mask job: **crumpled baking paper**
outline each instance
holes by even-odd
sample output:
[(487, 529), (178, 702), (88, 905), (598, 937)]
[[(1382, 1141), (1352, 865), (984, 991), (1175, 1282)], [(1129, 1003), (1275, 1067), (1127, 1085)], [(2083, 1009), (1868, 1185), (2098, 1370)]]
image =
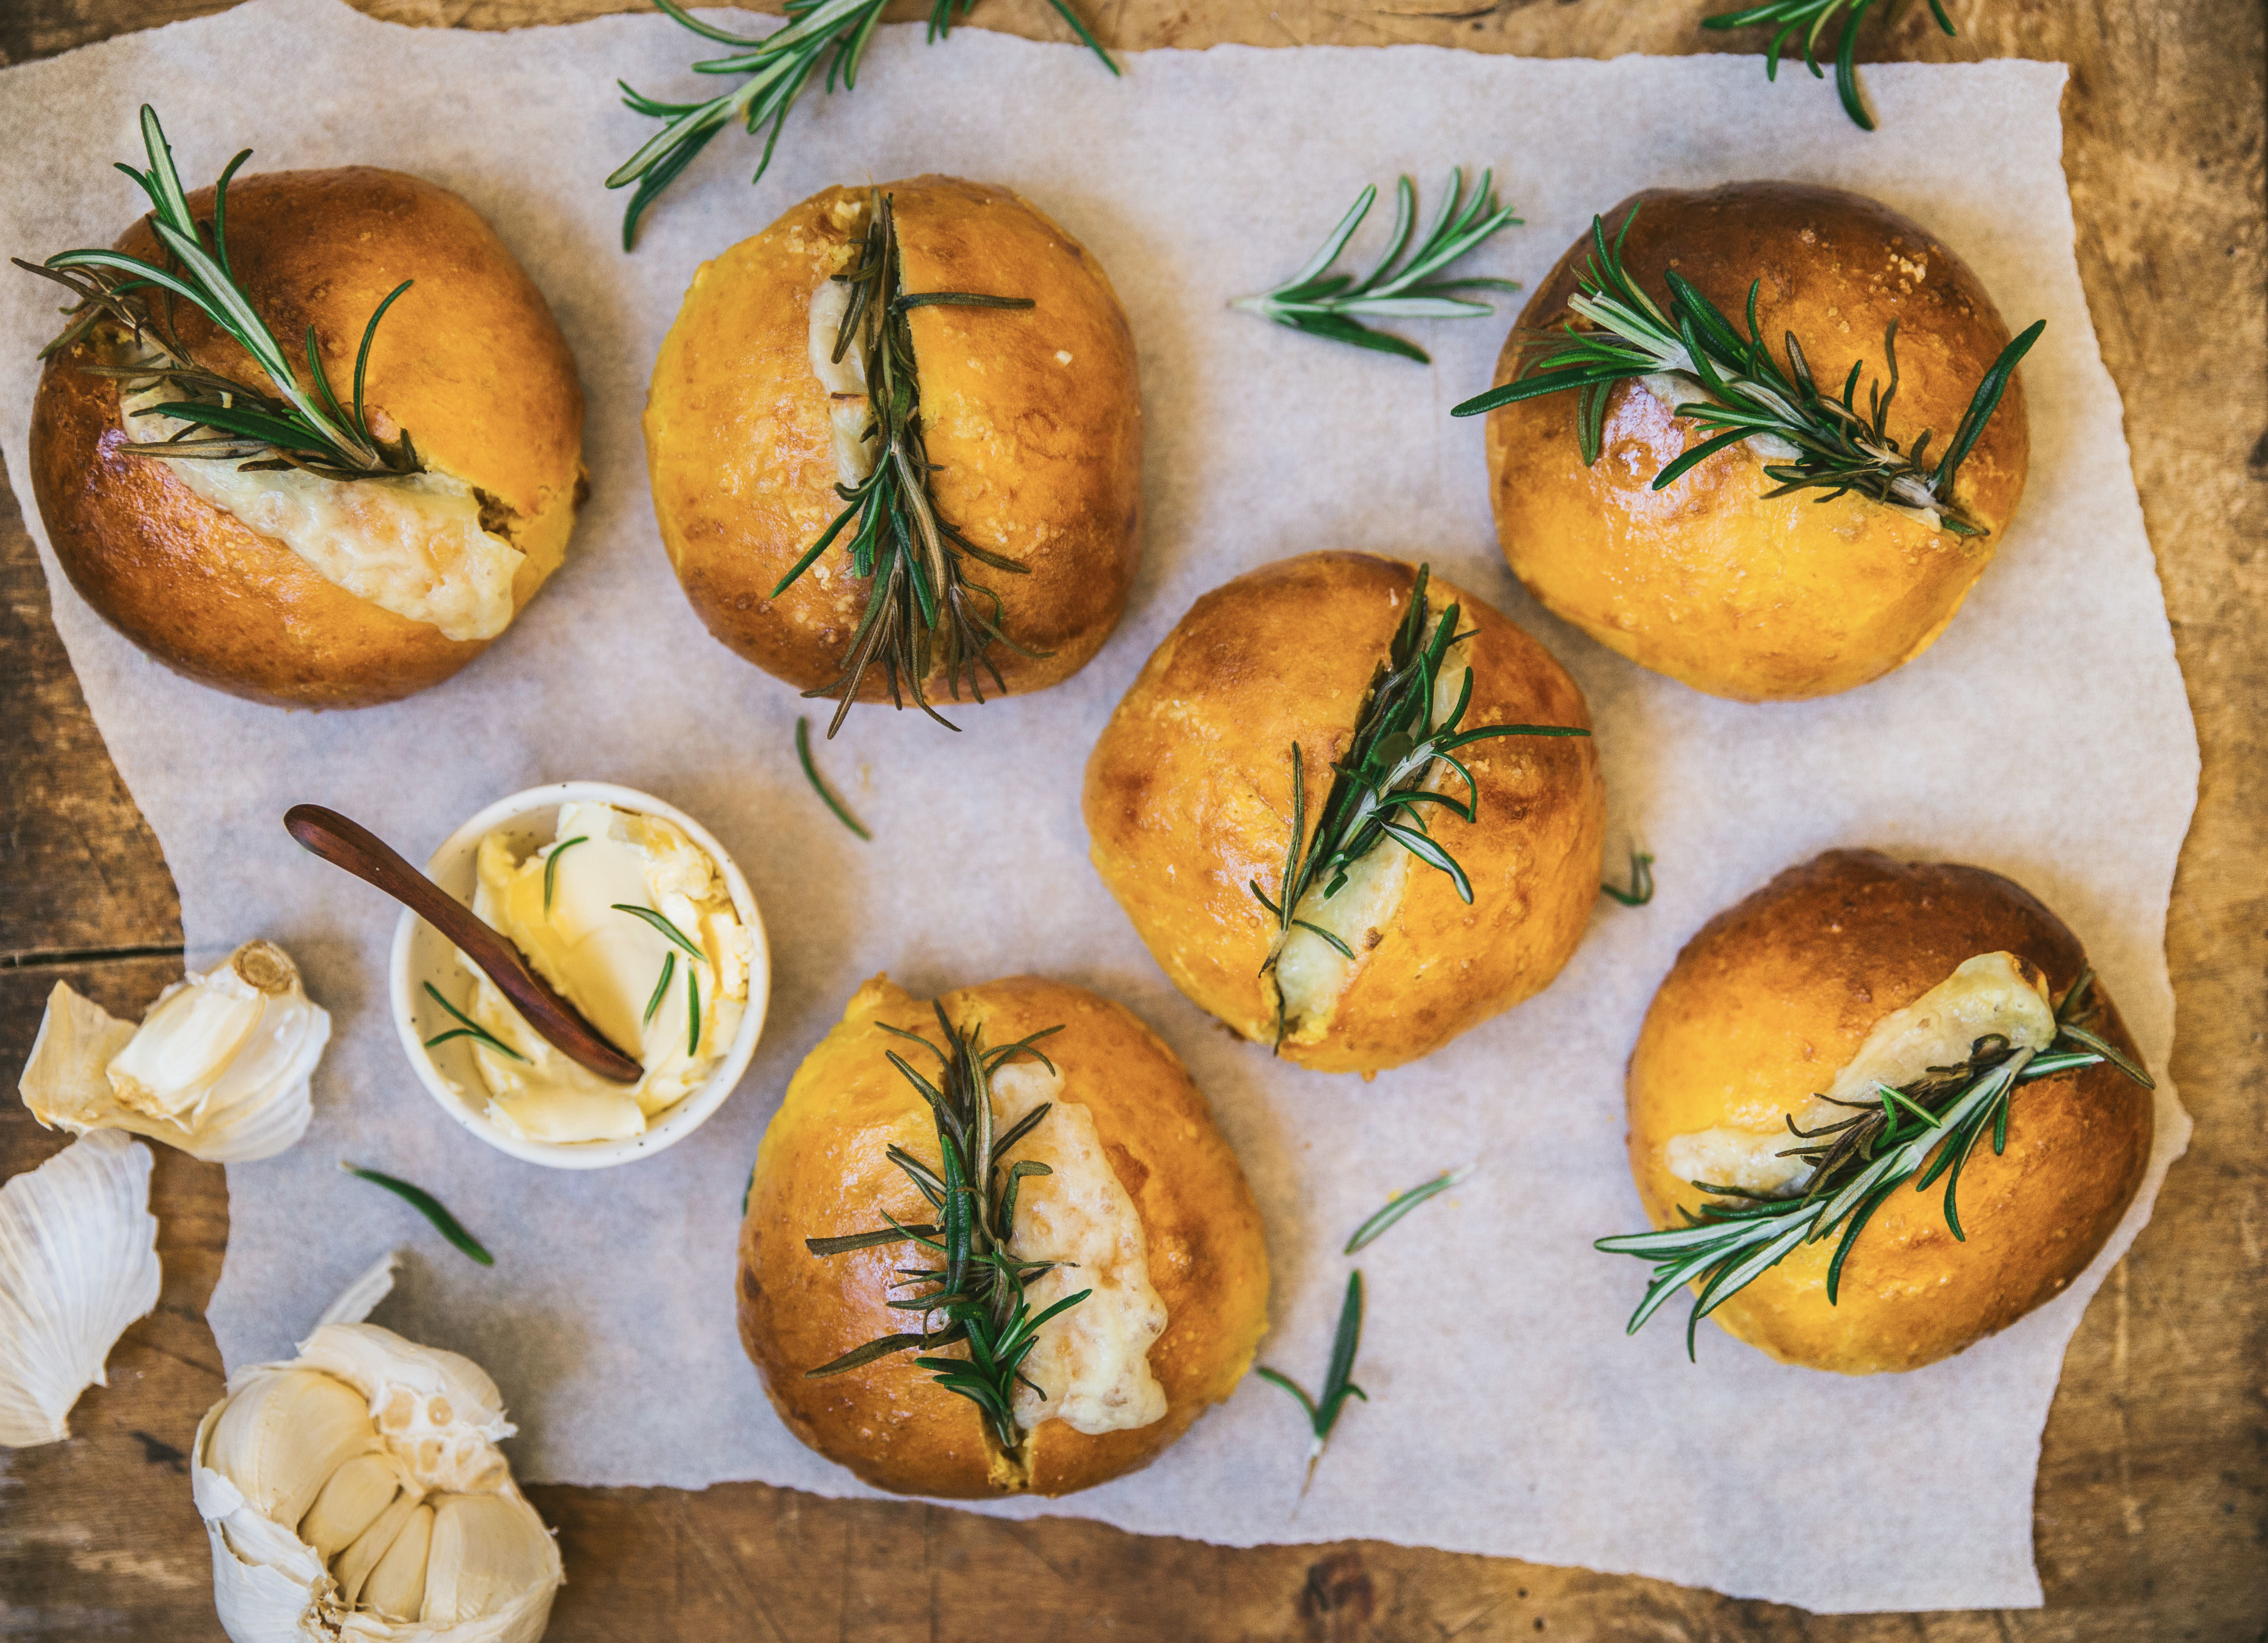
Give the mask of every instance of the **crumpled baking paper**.
[[(1634, 1340), (1622, 1332), (1646, 1270), (1590, 1242), (1644, 1223), (1623, 1157), (1622, 1067), (1651, 991), (1699, 923), (1786, 866), (1841, 844), (1990, 866), (2029, 885), (2079, 931), (2162, 1079), (2172, 1027), (2162, 922), (2198, 777), (2194, 739), (2110, 381), (2088, 324), (2060, 158), (2060, 65), (1870, 68), (1881, 130), (1859, 132), (1827, 96), (1773, 92), (1749, 58), (1532, 62), (1414, 48), (1138, 53), (1116, 82), (1080, 50), (968, 31), (927, 48), (916, 27), (881, 30), (854, 94), (808, 92), (760, 187), (755, 141), (730, 130), (679, 181), (627, 256), (603, 176), (652, 129), (616, 101), (615, 77), (663, 97), (714, 92), (685, 65), (711, 49), (657, 15), (500, 34), (394, 28), (322, 0), (258, 0), (225, 14), (120, 39), (0, 77), (0, 215), (10, 254), (108, 242), (141, 204), (108, 161), (139, 158), (136, 107), (157, 104), (192, 187), (249, 144), (255, 168), (377, 163), (439, 180), (485, 212), (552, 300), (587, 385), (593, 493), (563, 571), (501, 641), (456, 680), (399, 706), (318, 717), (245, 704), (170, 676), (109, 631), (51, 571), (55, 616), (112, 752), (166, 851), (196, 954), (261, 935), (284, 942), (337, 1023), (307, 1139), (279, 1160), (231, 1168), (232, 1242), (210, 1315), (230, 1365), (277, 1357), (378, 1248), (415, 1240), (418, 1269), (388, 1304), (394, 1326), (490, 1367), (512, 1404), (522, 1479), (696, 1487), (727, 1477), (858, 1493), (776, 1421), (734, 1337), (734, 1226), (755, 1141), (789, 1075), (863, 977), (883, 969), (920, 991), (1035, 969), (1123, 999), (1184, 1056), (1243, 1160), (1268, 1224), (1276, 1285), (1263, 1360), (1312, 1385), (1322, 1374), (1349, 1264), (1338, 1246), (1390, 1194), (1455, 1165), (1476, 1172), (1359, 1257), (1371, 1293), (1360, 1382), (1304, 1501), (1305, 1423), (1292, 1400), (1255, 1378), (1146, 1472), (1067, 1500), (999, 1506), (1233, 1544), (1363, 1536), (1638, 1573), (1836, 1610), (2037, 1603), (2030, 1516), (2039, 1433), (2083, 1301), (2132, 1236), (2189, 1125), (2165, 1085), (2149, 1184), (2110, 1248), (2070, 1293), (1948, 1364), (1863, 1381), (1781, 1367), (1709, 1328), (1687, 1364), (1677, 1305)], [(1637, 669), (1540, 613), (1492, 545), (1479, 424), (1446, 413), (1485, 383), (1509, 317), (1403, 326), (1434, 353), (1431, 368), (1298, 336), (1225, 306), (1296, 269), (1364, 185), (1415, 173), (1431, 210), (1451, 166), (1488, 166), (1524, 217), (1468, 264), (1534, 284), (1597, 211), (1638, 188), (1782, 175), (1854, 187), (1904, 210), (1971, 262), (2012, 323), (2050, 321), (2025, 368), (2035, 452), (2024, 510), (1977, 592), (1935, 648), (1886, 681), (1830, 701), (1760, 708), (1712, 700)], [(820, 757), (876, 836), (847, 834), (805, 785), (790, 749), (798, 698), (709, 639), (678, 593), (651, 519), (637, 421), (652, 359), (696, 267), (823, 185), (933, 170), (1012, 185), (1079, 237), (1110, 270), (1138, 337), (1148, 426), (1146, 561), (1122, 630), (1079, 677), (1049, 694), (957, 711), (963, 733), (865, 708)], [(1580, 954), (1548, 993), (1421, 1064), (1368, 1081), (1304, 1074), (1224, 1034), (1167, 984), (1088, 866), (1077, 796), (1086, 751), (1145, 657), (1199, 593), (1267, 559), (1325, 547), (1422, 556), (1540, 635), (1588, 691), (1613, 800), (1612, 843), (1639, 838), (1660, 856), (1660, 894), (1642, 910), (1602, 903)], [(295, 800), (333, 805), (420, 857), (491, 798), (571, 777), (626, 782), (685, 807), (737, 855), (765, 910), (777, 971), (769, 1028), (740, 1091), (694, 1138), (655, 1160), (592, 1175), (545, 1171), (482, 1146), (440, 1112), (403, 1065), (385, 1005), (392, 905), (291, 845), (279, 818)], [(25, 423), (54, 301), (39, 281), (0, 278), (0, 445), (29, 514)], [(497, 1254), (493, 1271), (458, 1258), (394, 1198), (340, 1175), (344, 1157), (434, 1190)], [(248, 72), (289, 95), (242, 96)]]

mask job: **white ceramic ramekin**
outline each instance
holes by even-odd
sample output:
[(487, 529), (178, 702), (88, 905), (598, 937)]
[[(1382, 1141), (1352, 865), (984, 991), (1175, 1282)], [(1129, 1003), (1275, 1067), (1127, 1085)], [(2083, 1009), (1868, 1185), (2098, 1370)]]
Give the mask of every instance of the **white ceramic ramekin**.
[(469, 1012), (475, 985), (451, 943), (417, 916), (405, 910), (397, 927), (390, 961), (390, 999), (400, 1043), (424, 1087), (449, 1116), (489, 1145), (518, 1159), (553, 1168), (579, 1169), (608, 1168), (655, 1154), (685, 1138), (724, 1103), (748, 1067), (765, 1019), (770, 984), (769, 945), (760, 912), (744, 876), (714, 837), (692, 818), (659, 799), (625, 787), (595, 782), (563, 782), (521, 792), (496, 801), (463, 823), (431, 858), (426, 871), (442, 889), (470, 906), (475, 885), (477, 848), (483, 838), (500, 830), (531, 850), (554, 838), (557, 810), (570, 802), (594, 802), (668, 820), (679, 828), (715, 862), (742, 924), (753, 933), (747, 1006), (735, 1038), (709, 1077), (634, 1138), (578, 1143), (541, 1142), (512, 1134), (486, 1116), (487, 1097), (467, 1040), (458, 1039), (430, 1050), (425, 1043), (454, 1025), (423, 991), (429, 981), (457, 1007)]

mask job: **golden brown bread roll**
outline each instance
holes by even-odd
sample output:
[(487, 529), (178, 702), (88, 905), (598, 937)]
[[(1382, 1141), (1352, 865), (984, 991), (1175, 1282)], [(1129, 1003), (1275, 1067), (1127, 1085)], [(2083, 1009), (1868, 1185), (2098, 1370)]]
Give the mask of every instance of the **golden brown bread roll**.
[[(806, 1444), (878, 1488), (948, 1499), (1027, 1491), (1051, 1496), (1086, 1488), (1148, 1464), (1243, 1376), (1266, 1325), (1268, 1266), (1258, 1213), (1238, 1163), (1177, 1057), (1126, 1009), (1079, 988), (1024, 976), (946, 992), (932, 1006), (879, 976), (854, 994), (843, 1019), (799, 1068), (760, 1147), (741, 1234), (738, 1316), (742, 1341), (782, 1418)], [(1064, 1408), (1031, 1422), (1017, 1451), (1005, 1452), (976, 1404), (944, 1388), (904, 1350), (822, 1379), (806, 1374), (869, 1341), (923, 1324), (887, 1302), (924, 1291), (893, 1284), (896, 1270), (934, 1258), (905, 1242), (817, 1256), (804, 1241), (934, 1221), (935, 1212), (886, 1151), (895, 1145), (936, 1169), (941, 1154), (936, 1119), (887, 1056), (894, 1051), (938, 1079), (939, 1060), (887, 1027), (949, 1049), (936, 1006), (961, 1034), (979, 1026), (988, 1050), (1060, 1027), (1037, 1044), (1061, 1075), (1059, 1084), (1029, 1055), (993, 1074), (994, 1105), (1004, 1127), (1036, 1096), (1056, 1104), (1005, 1160), (1051, 1159), (1056, 1174), (1020, 1182), (1018, 1256), (1060, 1259), (1082, 1236), (1105, 1248), (1031, 1285), (1032, 1311), (1083, 1287), (1097, 1293), (1042, 1329), (1041, 1346), (1024, 1371)]]
[[(1202, 597), (1160, 646), (1113, 715), (1088, 762), (1083, 804), (1095, 866), (1160, 966), (1186, 995), (1241, 1034), (1316, 1071), (1369, 1072), (1417, 1058), (1545, 987), (1571, 957), (1599, 895), (1605, 797), (1595, 748), (1587, 737), (1486, 740), (1458, 754), (1478, 784), (1476, 821), (1429, 805), (1424, 819), (1471, 881), (1469, 904), (1450, 879), (1388, 841), (1362, 858), (1367, 869), (1336, 896), (1302, 902), (1302, 917), (1345, 922), (1351, 962), (1302, 932), (1283, 940), (1282, 925), (1250, 887), (1280, 898), (1293, 812), (1292, 748), (1300, 747), (1305, 825), (1312, 836), (1373, 682), (1410, 607), (1418, 571), (1404, 562), (1358, 553), (1317, 553), (1269, 564)], [(1453, 603), (1469, 637), (1453, 648), (1436, 689), (1436, 726), (1468, 667), (1474, 684), (1463, 726), (1510, 724), (1589, 727), (1580, 689), (1542, 646), (1484, 601), (1432, 578), (1427, 597), (1433, 622)], [(1428, 785), (1457, 797), (1463, 787), (1435, 764)]]
[[(1515, 403), (1489, 415), (1486, 440), (1499, 542), (1511, 568), (1547, 608), (1631, 659), (1711, 694), (1748, 701), (1808, 698), (1852, 689), (1912, 659), (1937, 638), (1982, 573), (2018, 506), (2029, 467), (2029, 425), (2020, 379), (2013, 382), (1956, 477), (1955, 498), (1986, 534), (1965, 538), (1852, 492), (1827, 502), (1816, 488), (1765, 499), (1775, 484), (1752, 440), (1718, 452), (1662, 490), (1650, 489), (1656, 474), (1705, 436), (1668, 406), (1700, 393), (1625, 381), (1609, 391), (1599, 460), (1582, 462), (1572, 392)], [(1837, 394), (1854, 361), (1866, 361), (1856, 402), (1866, 411), (1867, 381), (1884, 377), (1884, 330), (1895, 320), (1898, 387), (1886, 431), (1907, 450), (1926, 429), (1940, 453), (2010, 335), (1984, 287), (1955, 254), (1925, 230), (1880, 203), (1838, 189), (1761, 181), (1697, 191), (1647, 190), (1606, 214), (1609, 241), (1635, 210), (1622, 262), (1641, 289), (1667, 304), (1665, 270), (1673, 267), (1742, 327), (1750, 282), (1759, 280), (1757, 325), (1785, 369), (1784, 335), (1796, 334), (1821, 386)], [(1522, 369), (1522, 335), (1563, 324), (1593, 244), (1587, 234), (1566, 253), (1526, 306), (1497, 366), (1499, 386)]]
[[(1023, 575), (966, 559), (961, 573), (999, 600), (998, 625), (1012, 643), (987, 650), (1009, 694), (1038, 690), (1070, 676), (1098, 651), (1123, 613), (1139, 553), (1142, 425), (1133, 340), (1107, 274), (1083, 247), (1035, 208), (1006, 188), (931, 175), (868, 188), (828, 188), (699, 269), (656, 363), (644, 423), (652, 487), (662, 538), (688, 597), (711, 632), (747, 659), (809, 693), (842, 677), (871, 592), (848, 556), (849, 530), (776, 598), (774, 590), (846, 507), (836, 486), (858, 476), (839, 454), (868, 412), (847, 378), (839, 400), (819, 373), (846, 289), (834, 277), (858, 264), (877, 195), (890, 199), (904, 294), (951, 291), (1029, 299), (1028, 310), (926, 305), (907, 312), (935, 512), (983, 551), (1020, 563)], [(935, 702), (961, 696), (939, 656), (918, 685)], [(858, 700), (890, 699), (883, 667), (864, 674)], [(854, 344), (842, 362), (863, 380), (862, 350)]]
[[(387, 439), (407, 429), (429, 472), (463, 481), (479, 494), (479, 529), (525, 556), (508, 573), (509, 620), (561, 564), (581, 490), (581, 395), (573, 360), (543, 298), (485, 220), (453, 192), (404, 173), (362, 167), (244, 176), (229, 185), (225, 229), (232, 273), (291, 357), (313, 325), (329, 379), (345, 394), (371, 313), (401, 281), (416, 282), (378, 325), (364, 387), (372, 432)], [(79, 593), (115, 628), (174, 671), (241, 696), (287, 705), (350, 708), (399, 699), (452, 675), (495, 637), (451, 637), (438, 626), (347, 590), (289, 545), (189, 489), (177, 460), (139, 456), (122, 424), (120, 384), (80, 368), (114, 361), (115, 338), (96, 335), (51, 357), (36, 394), (30, 434), (33, 490), (60, 564)], [(183, 302), (175, 307), (176, 335), (196, 362), (265, 391), (269, 386), (255, 363), (204, 315)], [(121, 237), (117, 248), (149, 259), (158, 251), (146, 218)], [(211, 189), (189, 195), (192, 214), (210, 220)]]
[[(1651, 1005), (1628, 1070), (1629, 1151), (1640, 1196), (1656, 1227), (1673, 1227), (1707, 1200), (1690, 1177), (1724, 1175), (1733, 1156), (1762, 1160), (1799, 1146), (1787, 1126), (1820, 1127), (1816, 1102), (1896, 1012), (1915, 1023), (1934, 1008), (1953, 1039), (2010, 1019), (1989, 988), (1956, 998), (1955, 969), (2002, 954), (2060, 1005), (2085, 966), (2080, 943), (2053, 913), (2011, 880), (1971, 866), (1900, 864), (1874, 851), (1835, 851), (1793, 869), (1710, 921), (1683, 950)], [(1965, 1242), (1948, 1227), (1942, 1179), (1926, 1191), (1902, 1185), (1886, 1197), (1851, 1248), (1832, 1305), (1826, 1278), (1840, 1234), (1800, 1245), (1711, 1314), (1730, 1332), (1782, 1361), (1852, 1374), (1908, 1370), (1945, 1358), (2006, 1327), (2062, 1290), (2101, 1250), (2139, 1187), (2152, 1148), (2153, 1094), (2106, 1062), (2016, 1085), (2009, 1104), (2005, 1152), (1995, 1154), (1989, 1132), (1969, 1153), (1959, 1174), (1957, 1209)], [(2088, 1026), (2139, 1065), (2139, 1056), (2100, 981), (2094, 983)], [(1808, 1180), (1800, 1169), (1777, 1190), (1794, 1193)]]

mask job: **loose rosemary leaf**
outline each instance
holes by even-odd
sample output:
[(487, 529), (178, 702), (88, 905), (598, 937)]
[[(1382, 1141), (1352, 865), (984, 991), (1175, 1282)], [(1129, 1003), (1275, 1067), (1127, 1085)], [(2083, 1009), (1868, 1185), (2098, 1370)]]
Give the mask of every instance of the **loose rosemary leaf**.
[(804, 774), (814, 790), (838, 820), (861, 840), (871, 842), (873, 835), (850, 811), (842, 800), (834, 793), (817, 771), (809, 744), (807, 719), (799, 717), (795, 734), (796, 751)]
[(1367, 1394), (1350, 1379), (1359, 1349), (1365, 1308), (1364, 1288), (1359, 1270), (1350, 1273), (1334, 1340), (1333, 1349), (1320, 1398), (1311, 1397), (1302, 1387), (1278, 1370), (1263, 1367), (1254, 1371), (1261, 1379), (1296, 1396), (1309, 1417), (1311, 1440), (1301, 1492), (1302, 1499), (1312, 1483), (1315, 1467), (1349, 1396), (1368, 1401)]
[(447, 1241), (476, 1263), (487, 1267), (494, 1264), (493, 1256), (435, 1197), (412, 1183), (342, 1160), (340, 1167), (348, 1174), (391, 1191), (417, 1210)]

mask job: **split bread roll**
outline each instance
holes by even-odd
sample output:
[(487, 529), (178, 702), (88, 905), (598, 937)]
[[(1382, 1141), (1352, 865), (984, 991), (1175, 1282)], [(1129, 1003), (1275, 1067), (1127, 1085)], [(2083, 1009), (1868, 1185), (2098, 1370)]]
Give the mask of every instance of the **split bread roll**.
[[(112, 625), (173, 670), (237, 696), (285, 705), (341, 709), (394, 701), (446, 679), (482, 652), (560, 564), (583, 489), (581, 394), (574, 362), (542, 296), (488, 224), (456, 194), (413, 176), (362, 166), (246, 176), (230, 183), (225, 223), (232, 269), (290, 358), (302, 362), (311, 324), (330, 381), (347, 397), (367, 321), (390, 290), (414, 280), (377, 327), (364, 382), (371, 432), (388, 441), (406, 429), (428, 472), (413, 479), (324, 480), (305, 474), (241, 473), (230, 462), (139, 457), (122, 416), (121, 383), (80, 367), (127, 363), (125, 339), (101, 328), (50, 359), (38, 389), (29, 432), (33, 490), (58, 560), (75, 588)], [(253, 359), (189, 303), (174, 306), (175, 334), (196, 362), (264, 393), (274, 389)], [(145, 218), (117, 240), (121, 251), (163, 261)], [(189, 195), (191, 213), (210, 222), (212, 192)], [(135, 417), (144, 439), (160, 437), (166, 419)]]
[[(1508, 737), (1478, 742), (1455, 754), (1478, 784), (1475, 822), (1429, 804), (1423, 820), (1470, 879), (1469, 905), (1449, 878), (1389, 840), (1362, 856), (1336, 896), (1308, 890), (1296, 916), (1334, 931), (1354, 956), (1346, 959), (1305, 930), (1289, 935), (1251, 887), (1280, 902), (1292, 836), (1293, 745), (1300, 747), (1304, 822), (1310, 837), (1418, 584), (1418, 569), (1402, 561), (1358, 553), (1316, 553), (1268, 564), (1202, 597), (1166, 638), (1115, 711), (1088, 762), (1083, 804), (1094, 866), (1158, 962), (1182, 992), (1235, 1030), (1315, 1071), (1370, 1072), (1414, 1060), (1545, 987), (1571, 957), (1599, 895), (1605, 801), (1595, 746), (1588, 737)], [(1430, 623), (1455, 604), (1464, 640), (1450, 647), (1434, 692), (1434, 724), (1445, 723), (1468, 667), (1474, 692), (1462, 724), (1589, 727), (1588, 711), (1577, 684), (1539, 644), (1484, 602), (1435, 577), (1429, 581)], [(1464, 786), (1436, 761), (1425, 785), (1462, 800)]]
[[(1938, 638), (1982, 573), (2018, 507), (2028, 470), (2029, 431), (2019, 376), (1956, 475), (1955, 497), (1986, 534), (1965, 537), (1859, 495), (1808, 489), (1766, 499), (1778, 483), (1764, 470), (1793, 454), (1786, 445), (1768, 458), (1753, 438), (1717, 453), (1660, 491), (1650, 488), (1660, 470), (1706, 436), (1669, 407), (1705, 396), (1679, 379), (1618, 383), (1608, 392), (1599, 460), (1586, 467), (1579, 444), (1572, 391), (1520, 402), (1490, 413), (1486, 440), (1498, 535), (1512, 570), (1548, 608), (1637, 663), (1713, 695), (1749, 701), (1808, 698), (1851, 689), (1911, 660)], [(1621, 257), (1636, 284), (1667, 307), (1666, 270), (1674, 267), (1744, 333), (1749, 286), (1758, 279), (1757, 328), (1786, 371), (1785, 335), (1796, 335), (1822, 392), (1837, 394), (1854, 362), (1864, 361), (1855, 405), (1866, 415), (1869, 381), (1886, 383), (1884, 331), (1895, 320), (1897, 389), (1886, 431), (1907, 453), (1930, 430), (1929, 460), (1942, 453), (2010, 335), (1981, 283), (1954, 253), (1920, 226), (1876, 202), (1832, 188), (1756, 181), (1698, 191), (1646, 190), (1605, 214), (1609, 243), (1636, 211)], [(1526, 306), (1498, 363), (1496, 383), (1511, 382), (1523, 365), (1522, 337), (1561, 327), (1594, 245), (1588, 233), (1568, 250)]]
[[(1832, 851), (1789, 871), (1709, 922), (1686, 947), (1651, 1005), (1628, 1070), (1629, 1152), (1640, 1197), (1656, 1227), (1672, 1227), (1706, 1200), (1691, 1182), (1760, 1170), (1728, 1183), (1784, 1195), (1800, 1190), (1808, 1168), (1778, 1155), (1801, 1144), (1787, 1129), (1854, 1116), (1815, 1102), (1870, 1043), (1878, 1052), (1902, 1028), (1948, 1041), (1935, 1064), (1964, 1060), (1973, 1035), (1999, 1030), (2021, 1043), (2012, 1004), (2038, 1013), (2064, 1001), (2086, 961), (2079, 940), (2051, 911), (2012, 881), (1973, 866), (1901, 864), (1874, 851)], [(1852, 1374), (1910, 1370), (1949, 1356), (2006, 1327), (2063, 1290), (2102, 1249), (2141, 1183), (2153, 1144), (2154, 1094), (2106, 1062), (2014, 1086), (2003, 1153), (1984, 1135), (1962, 1165), (1956, 1201), (1965, 1242), (1946, 1223), (1942, 1178), (1926, 1191), (1903, 1184), (1888, 1196), (1853, 1243), (1830, 1305), (1826, 1274), (1840, 1234), (1800, 1245), (1711, 1314), (1732, 1334), (1785, 1362)], [(2099, 979), (2088, 1026), (2139, 1065), (2139, 1055)], [(1837, 1090), (1864, 1102), (1868, 1090)]]
[[(1134, 345), (1125, 316), (1103, 268), (1074, 239), (1026, 200), (1002, 188), (927, 175), (869, 188), (828, 188), (699, 269), (657, 359), (644, 421), (652, 490), (663, 542), (689, 601), (712, 634), (742, 657), (807, 693), (823, 689), (842, 676), (871, 591), (849, 556), (852, 525), (793, 584), (774, 592), (847, 505), (836, 488), (863, 477), (858, 436), (868, 419), (861, 348), (832, 361), (849, 288), (834, 278), (858, 262), (876, 192), (891, 198), (904, 294), (949, 291), (1030, 299), (1028, 310), (930, 305), (908, 311), (935, 512), (984, 551), (1021, 563), (1023, 575), (965, 559), (962, 575), (998, 599), (998, 626), (1029, 655), (995, 642), (988, 653), (1011, 694), (1039, 690), (1071, 676), (1094, 654), (1120, 620), (1139, 556), (1142, 425)], [(920, 687), (933, 702), (955, 696), (939, 655)], [(858, 700), (890, 699), (883, 667), (865, 674)]]
[[(842, 1020), (799, 1068), (759, 1149), (740, 1241), (738, 1317), (742, 1341), (784, 1422), (809, 1447), (880, 1489), (946, 1498), (1073, 1492), (1147, 1465), (1241, 1379), (1266, 1327), (1268, 1265), (1258, 1213), (1237, 1160), (1179, 1059), (1128, 1010), (1082, 989), (1026, 976), (946, 992), (933, 1005), (878, 976), (854, 994)], [(821, 1256), (805, 1241), (935, 1221), (937, 1212), (886, 1152), (896, 1146), (933, 1169), (942, 1166), (936, 1119), (887, 1056), (894, 1052), (934, 1079), (939, 1061), (887, 1027), (949, 1049), (935, 1006), (962, 1033), (980, 1025), (988, 1050), (1060, 1026), (1036, 1045), (1057, 1072), (1027, 1054), (1003, 1065), (990, 1080), (998, 1133), (1043, 1099), (1055, 1104), (1001, 1161), (1045, 1160), (1055, 1173), (1020, 1180), (1010, 1250), (1020, 1258), (1077, 1262), (1032, 1280), (1025, 1293), (1033, 1313), (1084, 1288), (1094, 1293), (1042, 1327), (1023, 1374), (1048, 1396), (1044, 1405), (1019, 1393), (1020, 1445), (1005, 1450), (975, 1403), (943, 1387), (904, 1350), (817, 1380), (807, 1373), (877, 1337), (923, 1328), (922, 1314), (890, 1310), (887, 1301), (932, 1292), (899, 1284), (895, 1268), (934, 1264), (931, 1253), (903, 1242)]]

